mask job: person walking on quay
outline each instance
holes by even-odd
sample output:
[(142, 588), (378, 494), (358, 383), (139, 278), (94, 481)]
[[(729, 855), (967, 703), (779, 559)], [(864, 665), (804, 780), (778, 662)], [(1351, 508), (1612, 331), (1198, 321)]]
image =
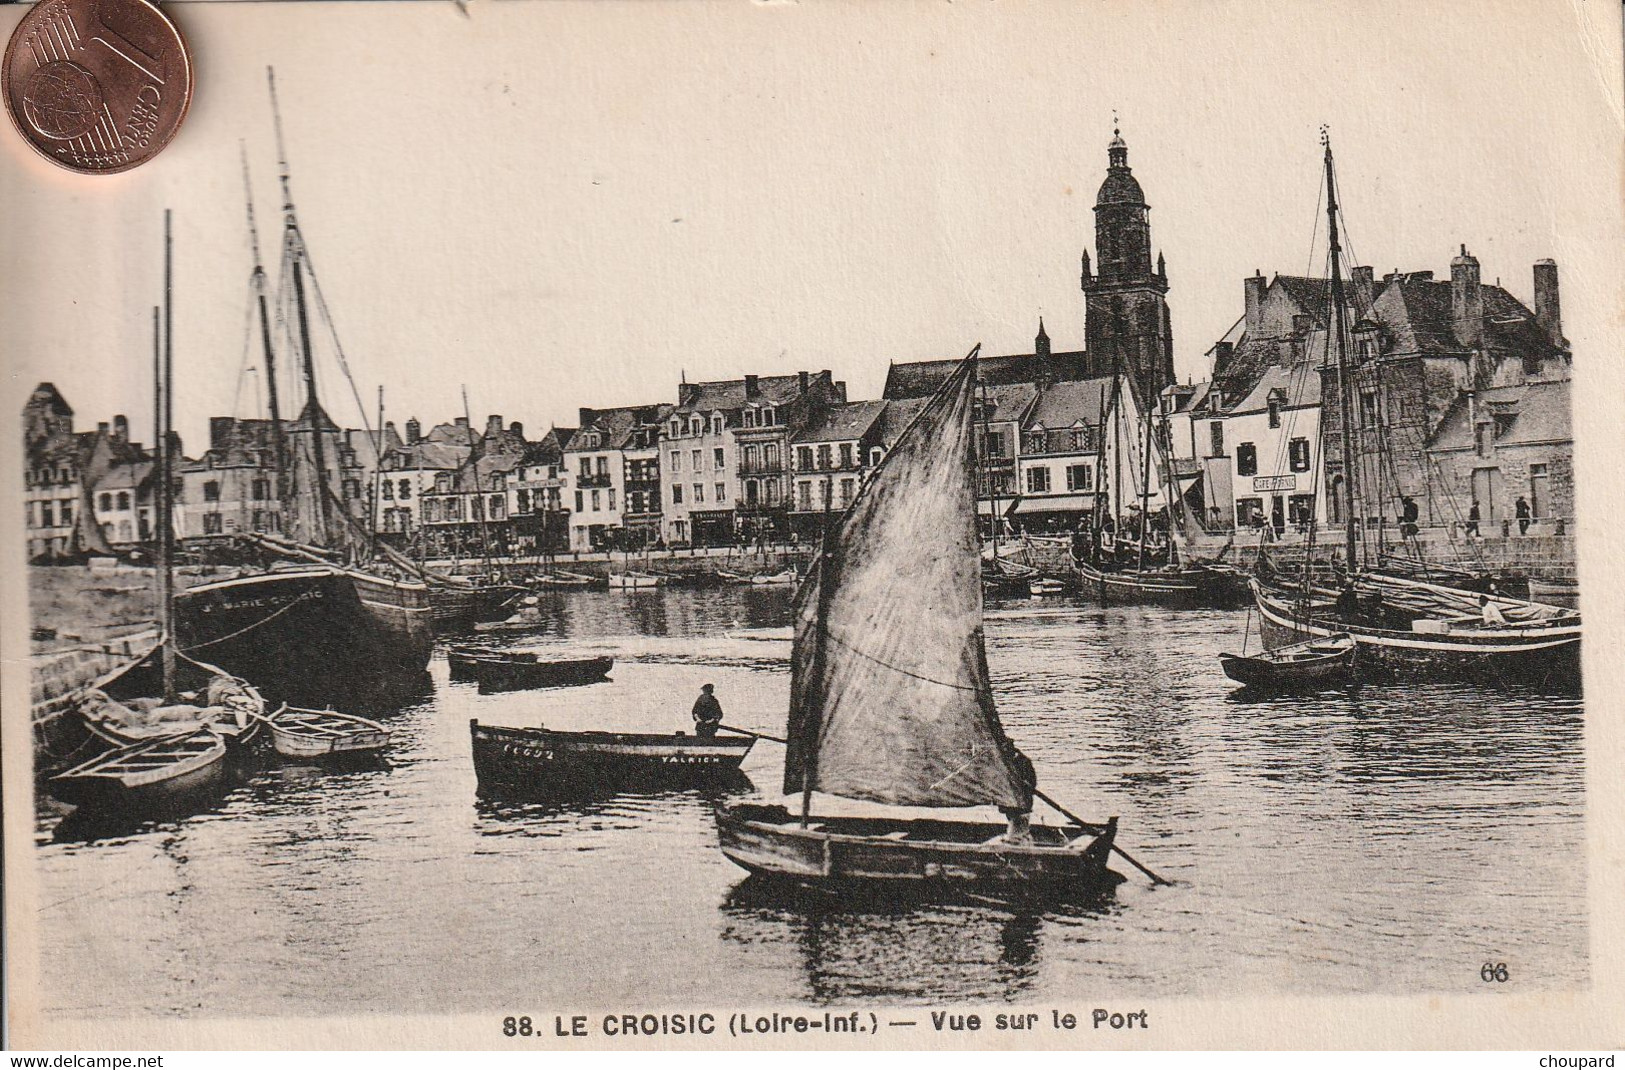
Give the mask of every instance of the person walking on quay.
[(1520, 494), (1515, 503), (1515, 513), (1518, 523), (1520, 535), (1526, 535), (1531, 521), (1531, 508), (1526, 498)]
[(1479, 503), (1476, 499), (1472, 501), (1465, 526), (1465, 535), (1475, 538), (1480, 537), (1480, 530), (1481, 512)]
[(696, 726), (696, 737), (709, 738), (715, 737), (722, 720), (723, 712), (719, 702), (714, 693), (714, 684), (707, 683), (702, 686), (702, 692), (693, 705), (692, 716)]

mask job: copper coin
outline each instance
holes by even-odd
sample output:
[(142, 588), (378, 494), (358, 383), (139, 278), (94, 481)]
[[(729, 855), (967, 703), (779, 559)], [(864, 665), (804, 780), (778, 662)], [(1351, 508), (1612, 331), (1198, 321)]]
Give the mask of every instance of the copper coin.
[(172, 138), (189, 108), (194, 77), (187, 46), (173, 22), (148, 0), (39, 0), (17, 27), (6, 48), (0, 76), (6, 108), (15, 126), (36, 150), (59, 165), (82, 173), (113, 173), (136, 167), (158, 153)]

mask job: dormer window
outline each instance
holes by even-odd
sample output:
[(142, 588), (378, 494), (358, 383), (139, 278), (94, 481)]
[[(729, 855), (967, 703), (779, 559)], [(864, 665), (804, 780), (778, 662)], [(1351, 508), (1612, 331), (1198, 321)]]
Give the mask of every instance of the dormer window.
[(1267, 402), (1268, 414), (1268, 425), (1272, 430), (1281, 427), (1281, 412), (1282, 404), (1281, 399), (1272, 393)]
[(771, 407), (764, 408), (760, 414), (761, 420), (761, 426), (768, 427), (774, 425), (776, 420), (775, 410)]

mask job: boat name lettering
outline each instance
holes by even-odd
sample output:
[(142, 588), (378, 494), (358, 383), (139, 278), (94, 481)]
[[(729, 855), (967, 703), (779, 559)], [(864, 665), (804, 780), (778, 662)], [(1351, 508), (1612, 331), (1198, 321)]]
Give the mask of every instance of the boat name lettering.
[(716, 764), (721, 760), (715, 756), (703, 755), (670, 755), (662, 757), (661, 761), (665, 764)]
[(503, 748), (505, 753), (516, 756), (539, 758), (546, 760), (552, 760), (554, 755), (551, 749), (546, 747), (519, 743), (506, 743)]

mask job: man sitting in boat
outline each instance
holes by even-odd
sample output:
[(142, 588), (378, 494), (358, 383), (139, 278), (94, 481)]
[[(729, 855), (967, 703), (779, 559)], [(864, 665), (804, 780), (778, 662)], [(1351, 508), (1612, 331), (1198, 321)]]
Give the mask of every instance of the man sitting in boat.
[(1487, 595), (1480, 595), (1480, 605), (1482, 617), (1481, 628), (1501, 628), (1508, 627), (1509, 623), (1496, 603), (1492, 602)]
[(1030, 843), (1032, 839), (1030, 822), (1033, 799), (1036, 786), (1036, 772), (1031, 761), (1007, 736), (999, 744), (1010, 766), (1018, 775), (1025, 804), (1022, 808), (999, 807), (1009, 822), (1005, 840), (1011, 843)]
[(714, 684), (707, 683), (702, 686), (702, 693), (697, 699), (692, 709), (692, 716), (696, 725), (696, 737), (709, 738), (715, 737), (722, 720), (723, 712), (719, 702), (714, 694)]

